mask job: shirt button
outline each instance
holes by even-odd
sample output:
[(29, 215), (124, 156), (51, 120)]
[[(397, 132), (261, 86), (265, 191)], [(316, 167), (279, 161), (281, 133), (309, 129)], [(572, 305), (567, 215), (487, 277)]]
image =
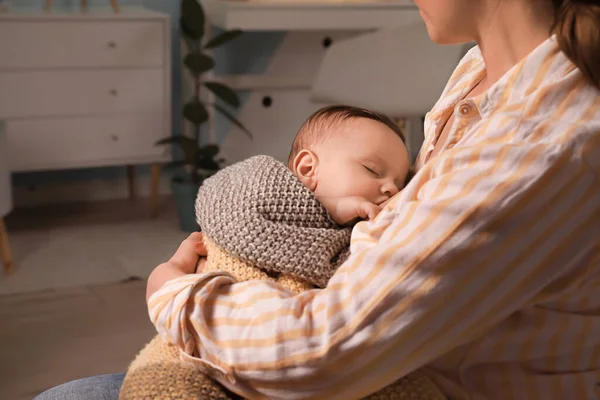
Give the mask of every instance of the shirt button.
[(461, 115), (466, 116), (470, 114), (471, 110), (471, 106), (470, 106), (467, 104), (463, 104), (459, 107), (459, 111)]

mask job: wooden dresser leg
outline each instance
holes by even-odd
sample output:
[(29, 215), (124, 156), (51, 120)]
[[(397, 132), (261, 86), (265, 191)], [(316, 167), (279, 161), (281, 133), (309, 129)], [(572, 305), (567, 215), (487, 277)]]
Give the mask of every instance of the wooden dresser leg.
[(160, 177), (160, 173), (161, 165), (157, 163), (156, 164), (152, 164), (151, 169), (151, 216), (154, 217), (158, 216), (158, 200)]
[(7, 275), (12, 272), (12, 255), (8, 238), (8, 236), (5, 224), (4, 219), (0, 219), (0, 256), (2, 260), (3, 265), (5, 274)]
[(129, 199), (133, 200), (137, 197), (136, 188), (136, 183), (135, 166), (133, 165), (127, 165), (128, 190)]
[(120, 11), (119, 5), (117, 0), (112, 0), (110, 1), (113, 9), (114, 13), (119, 13)]
[(53, 1), (54, 0), (46, 0), (44, 6), (44, 11), (46, 12), (50, 12), (52, 7)]

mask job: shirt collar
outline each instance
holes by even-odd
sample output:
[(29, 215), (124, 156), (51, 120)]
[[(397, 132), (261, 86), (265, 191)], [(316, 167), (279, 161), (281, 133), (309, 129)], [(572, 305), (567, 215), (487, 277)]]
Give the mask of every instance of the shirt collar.
[[(560, 50), (554, 35), (542, 43), (507, 72), (485, 92), (473, 98), (475, 104), (482, 118), (486, 118), (497, 109), (505, 104), (511, 99), (520, 97), (524, 99), (531, 93), (536, 92), (539, 87), (564, 75), (574, 66)], [(467, 54), (456, 69), (465, 68), (458, 76), (452, 76), (450, 82), (455, 81), (446, 91), (430, 117), (434, 120), (441, 120), (451, 107), (466, 96), (486, 75), (485, 64), (479, 47), (475, 46)]]

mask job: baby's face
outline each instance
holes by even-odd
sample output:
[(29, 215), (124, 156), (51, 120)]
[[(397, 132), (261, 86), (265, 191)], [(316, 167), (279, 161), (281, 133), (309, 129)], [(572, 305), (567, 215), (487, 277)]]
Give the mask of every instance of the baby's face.
[(365, 198), (375, 204), (383, 203), (403, 188), (410, 166), (409, 154), (405, 145), (399, 136), (384, 124), (370, 119), (359, 118), (345, 121), (332, 136), (315, 151), (318, 158), (318, 164), (315, 172), (316, 178), (316, 186), (314, 193), (318, 196), (330, 196), (337, 197), (356, 196)]

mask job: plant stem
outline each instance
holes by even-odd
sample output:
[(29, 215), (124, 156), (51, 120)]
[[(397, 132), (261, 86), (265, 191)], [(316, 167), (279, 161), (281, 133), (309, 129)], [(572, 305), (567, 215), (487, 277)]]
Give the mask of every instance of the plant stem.
[[(195, 93), (194, 93), (196, 101), (200, 101), (201, 74), (194, 74), (195, 86)], [(197, 145), (200, 146), (200, 124), (194, 124), (194, 138)], [(193, 181), (196, 185), (200, 183), (200, 177), (195, 163), (192, 174)], [(197, 40), (193, 42), (196, 51), (200, 53), (200, 42)]]

